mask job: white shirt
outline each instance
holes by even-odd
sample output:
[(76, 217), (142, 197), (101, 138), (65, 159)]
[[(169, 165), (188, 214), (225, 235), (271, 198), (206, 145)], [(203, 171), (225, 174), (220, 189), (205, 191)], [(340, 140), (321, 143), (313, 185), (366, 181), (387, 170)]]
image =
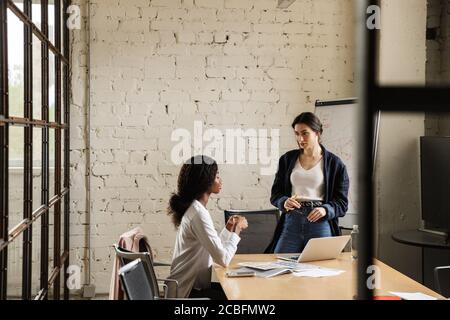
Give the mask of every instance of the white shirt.
[(324, 173), (323, 169), (324, 163), (323, 157), (314, 167), (308, 170), (304, 169), (301, 165), (299, 160), (296, 161), (296, 164), (291, 174), (290, 179), (292, 185), (292, 189), (293, 193), (300, 197), (300, 201), (309, 201), (313, 200), (324, 201)]
[(182, 218), (177, 234), (170, 274), (169, 278), (174, 279), (178, 281), (178, 297), (188, 297), (192, 288), (201, 289), (210, 287), (212, 261), (224, 267), (228, 266), (236, 251), (240, 238), (237, 234), (229, 231), (225, 228), (221, 231), (220, 237), (215, 229), (210, 215), (206, 208), (198, 201), (195, 199)]

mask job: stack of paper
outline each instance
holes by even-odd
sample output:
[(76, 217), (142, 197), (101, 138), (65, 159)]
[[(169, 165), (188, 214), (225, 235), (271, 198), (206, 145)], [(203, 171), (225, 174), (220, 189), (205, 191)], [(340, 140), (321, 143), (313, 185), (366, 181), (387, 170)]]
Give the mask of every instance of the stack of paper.
[(346, 271), (341, 270), (324, 268), (317, 268), (319, 269), (303, 270), (305, 271), (294, 272), (294, 275), (298, 277), (313, 277), (311, 278), (325, 277), (336, 276), (341, 274)]
[(405, 300), (437, 300), (437, 298), (418, 292), (414, 293), (402, 292), (390, 292), (390, 293), (399, 297)]
[(340, 274), (344, 272), (344, 271), (336, 269), (326, 268), (314, 265), (302, 264), (294, 263), (291, 265), (285, 265), (279, 262), (242, 262), (237, 264), (238, 265), (256, 270), (256, 275), (260, 277), (271, 277), (283, 274), (292, 272), (295, 276), (302, 277), (312, 277), (314, 278), (335, 276)]

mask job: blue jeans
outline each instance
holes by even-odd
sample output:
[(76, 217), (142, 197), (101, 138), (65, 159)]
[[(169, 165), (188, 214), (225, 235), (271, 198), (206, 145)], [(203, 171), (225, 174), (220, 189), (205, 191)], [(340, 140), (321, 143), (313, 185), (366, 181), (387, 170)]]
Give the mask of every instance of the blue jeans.
[(274, 250), (275, 253), (298, 253), (302, 252), (308, 241), (313, 238), (330, 237), (332, 236), (330, 225), (328, 221), (322, 219), (313, 223), (308, 221), (307, 217), (313, 208), (309, 207), (301, 207), (300, 209), (296, 209), (286, 214), (282, 232)]

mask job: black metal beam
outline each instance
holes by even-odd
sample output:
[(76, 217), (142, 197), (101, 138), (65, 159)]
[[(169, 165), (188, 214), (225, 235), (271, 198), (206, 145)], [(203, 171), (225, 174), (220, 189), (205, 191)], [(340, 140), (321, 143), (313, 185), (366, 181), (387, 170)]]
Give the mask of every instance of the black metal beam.
[(420, 112), (450, 112), (450, 87), (413, 87), (399, 86), (395, 87), (391, 86), (378, 86), (374, 88), (376, 93), (374, 96), (375, 101), (374, 106), (376, 110), (385, 111)]
[[(1, 224), (0, 229), (0, 238), (7, 242), (8, 234), (8, 161), (9, 154), (8, 145), (9, 124), (5, 124), (0, 127), (0, 183), (2, 187), (0, 191), (0, 220)], [(0, 40), (1, 44), (0, 49), (1, 68), (0, 73), (0, 88), (1, 92), (0, 99), (0, 115), (7, 118), (9, 114), (8, 107), (8, 59), (7, 54), (8, 50), (7, 31), (7, 5), (6, 1), (0, 1)], [(7, 274), (8, 248), (5, 246), (0, 252), (0, 300), (5, 300), (7, 296)]]
[(12, 125), (17, 125), (21, 126), (32, 125), (35, 127), (45, 128), (46, 127), (59, 128), (63, 129), (68, 128), (66, 124), (58, 124), (55, 122), (45, 122), (41, 120), (37, 120), (33, 119), (33, 120), (27, 118), (17, 117), (13, 117), (5, 118), (2, 116), (0, 116), (0, 125), (7, 123), (11, 124)]
[[(64, 65), (63, 83), (64, 89), (63, 103), (64, 123), (68, 127), (64, 128), (64, 188), (68, 191), (64, 198), (64, 252), (68, 254), (64, 262), (64, 300), (69, 300), (69, 290), (67, 286), (68, 276), (67, 271), (69, 267), (70, 249), (70, 244), (69, 240), (70, 232), (70, 187), (69, 183), (70, 153), (70, 123), (69, 90), (70, 86), (69, 71), (70, 63)], [(67, 9), (70, 4), (70, 0), (63, 0), (63, 21), (62, 25), (63, 29), (63, 37), (64, 49), (63, 56), (70, 62), (70, 52), (69, 48), (70, 42), (70, 35), (66, 26), (67, 17)]]
[(24, 232), (26, 231), (26, 229), (53, 206), (58, 202), (63, 200), (66, 194), (68, 194), (69, 189), (64, 189), (61, 193), (61, 195), (56, 195), (50, 199), (48, 205), (42, 205), (35, 210), (34, 210), (32, 214), (31, 219), (24, 219), (16, 225), (10, 228), (8, 232), (7, 240), (0, 242), (0, 251), (13, 241)]
[[(43, 213), (41, 220), (41, 260), (40, 285), (41, 289), (48, 287), (49, 238), (49, 212), (48, 210)], [(42, 167), (41, 190), (41, 195), (42, 203), (48, 207), (49, 203), (49, 127), (42, 128)], [(42, 114), (42, 119), (47, 122), (49, 121), (49, 67), (49, 58), (48, 42), (44, 41), (42, 44), (42, 51), (41, 55), (42, 59)], [(42, 32), (48, 40), (48, 0), (41, 0), (41, 22)], [(43, 299), (47, 299), (46, 295)]]
[[(24, 127), (24, 170), (23, 183), (24, 187), (23, 194), (23, 219), (31, 220), (32, 212), (33, 176), (32, 177), (33, 163), (33, 151), (32, 147), (33, 141), (33, 128), (30, 124)], [(33, 83), (32, 71), (33, 67), (32, 62), (32, 31), (30, 25), (24, 24), (24, 111), (24, 118), (32, 118), (33, 112), (33, 107), (32, 103), (33, 99), (32, 93), (33, 89), (32, 83)], [(23, 234), (22, 279), (22, 300), (31, 300), (32, 272), (32, 225), (30, 224)], [(31, 18), (32, 10), (32, 0), (24, 0), (24, 13)]]
[(361, 156), (358, 158), (359, 178), (360, 186), (358, 202), (360, 206), (359, 210), (364, 214), (358, 215), (359, 226), (360, 230), (358, 248), (358, 271), (357, 298), (363, 300), (371, 300), (373, 296), (373, 288), (368, 286), (367, 280), (370, 275), (367, 274), (369, 266), (373, 265), (374, 218), (373, 203), (373, 194), (372, 175), (371, 171), (373, 167), (371, 154), (373, 141), (373, 97), (375, 84), (377, 64), (377, 30), (369, 30), (366, 26), (366, 12), (368, 7), (372, 5), (379, 5), (378, 1), (374, 0), (360, 1), (361, 5), (358, 9), (363, 11), (357, 13), (361, 18), (360, 24), (358, 28), (360, 32), (358, 57), (361, 62), (360, 70), (358, 70), (360, 86), (359, 99), (362, 112), (360, 114), (360, 135), (362, 135), (361, 141), (358, 149)]
[[(54, 211), (54, 268), (61, 270), (60, 260), (61, 252), (61, 201), (59, 201), (55, 204)], [(55, 129), (55, 182), (54, 189), (56, 195), (60, 195), (61, 191), (61, 129)], [(55, 87), (56, 91), (55, 108), (55, 122), (59, 124), (61, 123), (61, 60), (58, 54), (55, 58)], [(60, 0), (55, 0), (55, 19), (54, 23), (55, 27), (55, 43), (59, 52), (61, 48), (61, 11)], [(60, 278), (59, 273), (54, 282), (54, 290), (53, 292), (54, 300), (60, 300)]]

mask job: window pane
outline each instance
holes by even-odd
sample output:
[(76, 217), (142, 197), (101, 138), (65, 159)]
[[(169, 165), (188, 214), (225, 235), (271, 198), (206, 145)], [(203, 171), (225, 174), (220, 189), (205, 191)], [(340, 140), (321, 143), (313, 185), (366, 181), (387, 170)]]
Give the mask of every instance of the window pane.
[(32, 3), (32, 20), (35, 25), (40, 29), (41, 29), (41, 0), (33, 0)]
[(9, 147), (10, 145), (9, 154), (9, 230), (16, 226), (19, 222), (23, 220), (23, 197), (24, 187), (23, 183), (24, 175), (24, 169), (23, 165), (24, 161), (24, 128), (22, 127), (10, 126), (9, 131)]
[(65, 173), (64, 163), (65, 155), (64, 151), (65, 143), (64, 137), (65, 137), (66, 130), (62, 129), (61, 132), (61, 190), (65, 189), (64, 188), (64, 171)]
[(54, 123), (55, 119), (55, 107), (56, 97), (55, 93), (56, 93), (55, 79), (56, 75), (55, 62), (55, 55), (51, 52), (49, 52), (49, 89), (48, 87), (49, 93), (49, 121)]
[(13, 0), (13, 2), (22, 12), (23, 10), (23, 2), (25, 1), (21, 0)]
[(65, 112), (67, 107), (65, 104), (65, 95), (68, 93), (65, 91), (64, 82), (66, 65), (63, 63), (62, 62), (61, 71), (62, 78), (61, 81), (61, 123), (65, 123)]
[(51, 42), (51, 43), (55, 45), (55, 4), (54, 6), (55, 1), (53, 0), (49, 0), (48, 3), (48, 25), (49, 39)]
[(65, 220), (64, 209), (64, 198), (66, 197), (63, 197), (62, 201), (61, 199), (61, 222), (60, 245), (60, 249), (61, 256), (64, 252), (64, 224)]
[(42, 128), (33, 128), (33, 211), (37, 209), (41, 205), (42, 201), (41, 197), (42, 183), (42, 164), (41, 166), (42, 158)]
[(16, 300), (21, 299), (22, 289), (22, 265), (23, 243), (23, 232), (10, 244), (8, 246), (8, 261), (7, 265), (8, 269), (7, 280), (7, 299), (12, 300)]
[(23, 117), (24, 115), (24, 25), (17, 17), (17, 16), (8, 9), (7, 17), (8, 21), (8, 30), (7, 34), (8, 40), (8, 77), (9, 85), (9, 112), (10, 116)]
[(41, 218), (40, 218), (33, 222), (32, 228), (32, 280), (31, 295), (32, 299), (39, 293), (40, 289), (40, 272), (41, 268), (40, 264), (41, 258)]
[(41, 56), (41, 41), (37, 37), (33, 35), (32, 56), (33, 54), (33, 80), (32, 78), (33, 84), (33, 119), (42, 119), (42, 74), (41, 61), (42, 63)]
[(49, 130), (49, 199), (51, 199), (55, 194), (55, 129), (51, 128)]
[[(54, 268), (54, 264), (55, 244), (54, 238), (55, 230), (55, 221), (54, 217), (55, 211), (55, 206), (54, 206), (50, 209), (49, 218), (49, 263), (48, 267), (49, 273), (49, 277)], [(54, 299), (54, 293), (53, 286), (52, 286), (48, 293), (48, 299)]]
[[(49, 243), (48, 260), (49, 258), (48, 267), (48, 271), (49, 279), (54, 267), (53, 265), (54, 257), (54, 206), (52, 206), (49, 211), (49, 238)], [(50, 288), (48, 297), (50, 300), (52, 296), (53, 298), (53, 289), (51, 289)]]
[(64, 299), (64, 266), (63, 266), (60, 272), (60, 298), (61, 300)]
[(65, 23), (64, 5), (64, 1), (62, 0), (61, 1), (60, 8), (61, 14), (60, 12), (61, 25), (60, 23), (61, 29), (60, 33), (61, 37), (61, 54), (64, 55), (64, 31), (66, 26)]

